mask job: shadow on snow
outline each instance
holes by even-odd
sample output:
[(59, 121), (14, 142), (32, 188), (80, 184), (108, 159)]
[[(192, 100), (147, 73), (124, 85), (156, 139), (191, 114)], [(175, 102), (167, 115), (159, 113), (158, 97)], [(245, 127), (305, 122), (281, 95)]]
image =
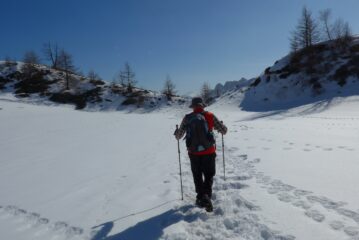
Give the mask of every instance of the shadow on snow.
[(182, 214), (187, 211), (194, 206), (188, 205), (176, 209), (172, 209), (165, 212), (161, 214), (145, 220), (116, 234), (109, 236), (108, 235), (114, 227), (114, 223), (119, 220), (150, 210), (146, 210), (138, 213), (128, 215), (93, 227), (93, 229), (99, 229), (96, 233), (90, 240), (139, 240), (137, 239), (155, 240), (159, 239), (163, 234), (163, 230), (168, 227), (181, 221), (192, 222), (196, 220), (199, 216), (199, 213), (197, 213), (186, 215)]

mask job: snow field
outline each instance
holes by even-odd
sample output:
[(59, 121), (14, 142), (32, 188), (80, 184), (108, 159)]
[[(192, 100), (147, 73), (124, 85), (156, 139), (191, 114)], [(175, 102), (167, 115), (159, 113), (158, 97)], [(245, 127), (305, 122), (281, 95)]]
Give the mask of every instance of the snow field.
[[(188, 109), (166, 108), (148, 114), (116, 112), (95, 112), (75, 111), (68, 107), (47, 107), (0, 100), (0, 150), (2, 154), (0, 158), (0, 239), (34, 239), (38, 240), (59, 239), (99, 240), (164, 239), (217, 239), (278, 240), (307, 239), (324, 240), (357, 240), (359, 236), (359, 194), (357, 188), (359, 164), (356, 160), (359, 125), (359, 118), (355, 102), (346, 102), (342, 105), (333, 106), (325, 111), (314, 110), (312, 105), (284, 112), (250, 113), (240, 111), (233, 105), (221, 102), (210, 108), (230, 129), (225, 138), (226, 168), (226, 182), (223, 178), (221, 138), (217, 135), (217, 174), (215, 178), (213, 195), (214, 213), (208, 213), (194, 206), (195, 195), (189, 161), (183, 141), (181, 141), (181, 156), (184, 185), (185, 201), (180, 201), (180, 189), (178, 167), (177, 144), (172, 134), (174, 129)], [(305, 114), (310, 109), (311, 115)]]

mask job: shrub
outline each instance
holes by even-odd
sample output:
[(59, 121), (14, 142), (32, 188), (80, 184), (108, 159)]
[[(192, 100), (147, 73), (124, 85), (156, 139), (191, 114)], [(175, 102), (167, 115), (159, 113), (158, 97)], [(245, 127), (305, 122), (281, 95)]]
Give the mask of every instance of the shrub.
[(350, 48), (350, 52), (355, 53), (359, 52), (359, 45), (355, 45)]
[(348, 66), (346, 65), (344, 65), (339, 68), (338, 68), (333, 77), (337, 82), (340, 86), (344, 86), (346, 84), (346, 80), (350, 75), (350, 71), (348, 70)]
[(13, 79), (17, 79), (17, 80), (21, 78), (22, 74), (18, 71), (15, 71), (15, 72), (8, 74), (7, 77)]
[(96, 86), (99, 85), (103, 85), (106, 83), (104, 81), (100, 80), (90, 80), (89, 82), (94, 85)]
[(86, 107), (86, 98), (82, 95), (74, 95), (68, 92), (65, 92), (61, 93), (54, 93), (49, 99), (54, 102), (66, 104), (75, 104), (77, 110), (78, 109), (82, 109)]
[(256, 87), (261, 81), (261, 78), (259, 77), (252, 83), (251, 84), (250, 86), (252, 87)]
[(77, 110), (78, 109), (82, 109), (86, 107), (88, 101), (89, 102), (98, 102), (102, 101), (100, 94), (101, 94), (102, 89), (99, 87), (92, 89), (85, 92), (81, 94), (72, 94), (68, 92), (55, 93), (51, 95), (52, 96), (48, 99), (54, 102), (66, 104), (74, 104)]
[(10, 82), (11, 82), (11, 80), (7, 78), (1, 77), (0, 75), (0, 90), (4, 89), (6, 84)]
[(123, 104), (121, 105), (128, 105), (137, 104), (138, 103), (137, 98), (133, 97), (129, 97), (121, 103)]
[(266, 74), (270, 74), (271, 72), (270, 71), (270, 67), (267, 67), (264, 72)]
[(32, 76), (26, 75), (22, 75), (19, 81), (14, 85), (16, 94), (25, 93), (29, 94), (38, 93), (44, 95), (48, 89), (50, 84), (52, 84), (56, 81), (51, 81), (44, 79), (44, 73), (40, 71), (35, 71), (35, 72), (30, 75)]

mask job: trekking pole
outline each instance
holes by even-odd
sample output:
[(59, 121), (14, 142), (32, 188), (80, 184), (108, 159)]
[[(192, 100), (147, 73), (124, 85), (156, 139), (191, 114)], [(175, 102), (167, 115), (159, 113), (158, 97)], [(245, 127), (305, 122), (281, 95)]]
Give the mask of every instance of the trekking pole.
[[(182, 196), (181, 200), (184, 200), (183, 195), (183, 191), (182, 176), (181, 165), (180, 154), (180, 150), (179, 139), (177, 139), (178, 147), (179, 164), (180, 175), (181, 191), (181, 198)], [(176, 133), (178, 130), (178, 125), (176, 125)]]
[[(224, 180), (226, 180), (225, 173), (225, 161), (224, 146), (224, 138), (223, 133), (221, 133), (222, 137), (222, 148), (223, 162), (223, 166), (224, 176)], [(223, 121), (220, 122), (223, 124)]]

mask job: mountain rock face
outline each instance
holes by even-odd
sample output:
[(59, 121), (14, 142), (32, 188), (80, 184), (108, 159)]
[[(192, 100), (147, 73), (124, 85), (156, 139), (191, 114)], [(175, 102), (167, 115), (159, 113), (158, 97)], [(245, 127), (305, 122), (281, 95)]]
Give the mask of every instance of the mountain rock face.
[(216, 85), (212, 92), (212, 95), (215, 96), (219, 96), (224, 94), (228, 92), (238, 90), (248, 85), (249, 85), (250, 80), (244, 79), (246, 78), (241, 78), (240, 80), (228, 81), (223, 84), (220, 83)]
[(320, 101), (330, 101), (336, 97), (343, 97), (359, 95), (359, 38), (354, 38), (350, 44), (343, 46), (339, 46), (333, 41), (324, 42), (288, 55), (276, 62), (273, 66), (269, 67), (257, 78), (251, 81), (249, 88), (245, 91), (240, 106), (243, 110), (252, 111), (262, 111), (281, 110), (299, 106)]
[(72, 72), (68, 74), (69, 78), (67, 90), (66, 72), (58, 69), (53, 69), (43, 65), (36, 64), (32, 64), (26, 67), (24, 63), (18, 62), (0, 62), (0, 93), (8, 93), (12, 94), (16, 97), (25, 101), (50, 104), (56, 103), (59, 104), (70, 104), (75, 105), (76, 109), (99, 110), (118, 110), (131, 108), (138, 108), (151, 110), (162, 106), (175, 105), (183, 105), (187, 100), (181, 97), (176, 96), (172, 96), (170, 101), (164, 94), (140, 88), (133, 88), (131, 92), (124, 86), (120, 84), (115, 84), (96, 79), (91, 79)]

